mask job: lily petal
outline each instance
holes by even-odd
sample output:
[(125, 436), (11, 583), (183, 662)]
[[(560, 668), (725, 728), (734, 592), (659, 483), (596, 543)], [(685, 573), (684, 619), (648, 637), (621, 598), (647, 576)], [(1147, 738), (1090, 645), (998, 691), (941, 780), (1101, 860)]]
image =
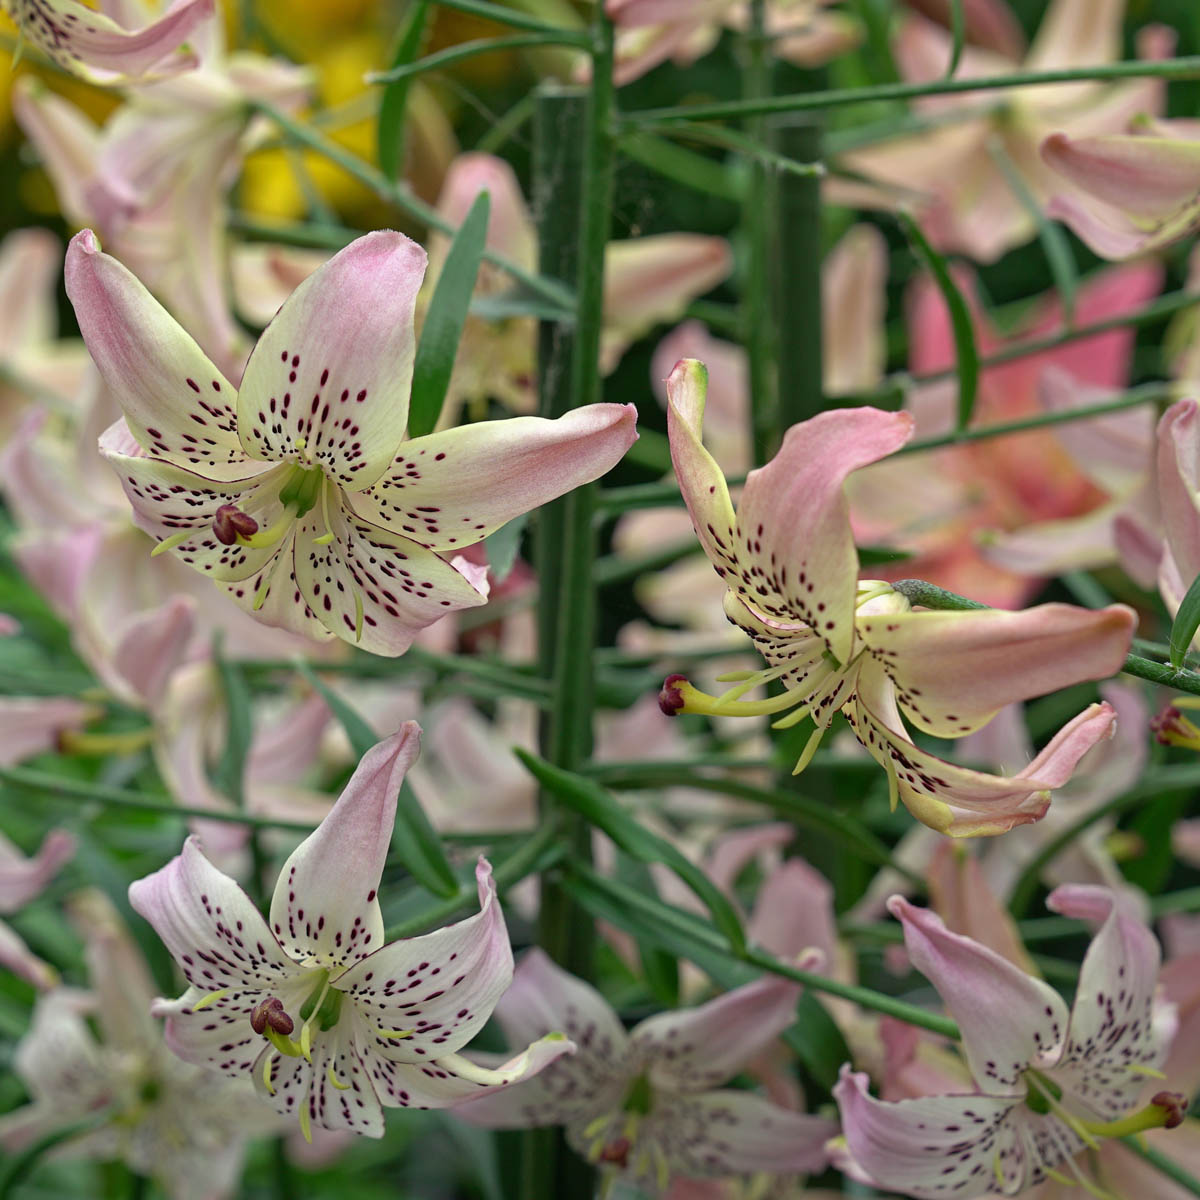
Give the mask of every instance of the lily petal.
[[(449, 613), (485, 604), (486, 594), (453, 565), (406, 537), (369, 523), (340, 506), (331, 514), (332, 543), (318, 543), (317, 538), (326, 536), (323, 516), (316, 509), (297, 527), (294, 552), (295, 601), (303, 603), (330, 632), (374, 654), (396, 656), (406, 651), (420, 631)], [(284, 600), (294, 594), (290, 588), (283, 588)]]
[(1069, 1013), (1061, 997), (1045, 983), (1026, 974), (994, 951), (966, 937), (950, 932), (938, 916), (897, 896), (888, 901), (888, 909), (903, 925), (906, 946), (913, 964), (932, 982), (962, 1033), (963, 1048), (973, 1076), (990, 1095), (1023, 1098), (1026, 1088), (1022, 1076), (1027, 1067), (1053, 1063), (1067, 1035)]
[(838, 1132), (834, 1121), (786, 1110), (757, 1095), (743, 1091), (717, 1090), (695, 1095), (672, 1096), (656, 1105), (642, 1136), (657, 1139), (673, 1168), (683, 1175), (701, 1178), (759, 1172), (819, 1172), (829, 1163), (825, 1143)]
[(193, 340), (120, 262), (99, 250), (94, 233), (86, 228), (72, 239), (65, 260), (66, 291), (73, 304), (83, 337), (104, 380), (119, 399), (134, 437), (147, 451), (185, 467), (197, 467), (218, 479), (231, 479), (250, 474), (237, 435), (234, 389)]
[[(419, 937), (395, 942), (363, 958), (336, 979), (336, 987), (352, 999), (358, 1012), (376, 1022), (359, 1042), (359, 1051), (375, 1070), (376, 1058), (428, 1067), (431, 1059), (444, 1057), (463, 1047), (483, 1026), (511, 981), (513, 972), (512, 952), (489, 865), (481, 858), (476, 873), (481, 909), (475, 916)], [(387, 1036), (402, 1031), (406, 1036)]]
[(406, 722), (397, 732), (368, 751), (326, 818), (292, 853), (279, 874), (271, 905), (270, 924), (284, 951), (301, 964), (323, 966), (337, 972), (369, 956), (383, 944), (383, 923), (376, 892), (393, 831), (398, 794), (405, 775), (420, 751), (420, 727), (414, 722)]
[(780, 976), (770, 975), (729, 992), (699, 1007), (663, 1013), (641, 1022), (630, 1035), (633, 1048), (647, 1060), (650, 1083), (672, 1091), (696, 1092), (714, 1087), (726, 1081), (793, 1022), (802, 987)]
[(53, 749), (61, 732), (80, 727), (99, 714), (97, 707), (73, 699), (56, 697), (0, 697), (0, 765), (10, 765), (39, 753)]
[(918, 728), (939, 737), (958, 737), (980, 728), (1008, 703), (1042, 695), (1085, 679), (1101, 679), (1117, 673), (1125, 661), (1136, 621), (1134, 611), (1120, 604), (1093, 612), (1066, 604), (1046, 604), (1024, 611), (914, 612), (862, 617), (857, 627), (871, 653), (879, 657), (896, 686), (899, 702)]
[(481, 540), (513, 518), (597, 478), (613, 467), (636, 439), (636, 409), (634, 405), (595, 404), (571, 412), (555, 420), (534, 417), (478, 422), (405, 442), (384, 477), (368, 491), (350, 496), (351, 507), (363, 518), (429, 548), (442, 551), (460, 550)]
[(237, 402), (237, 431), (247, 456), (265, 460), (295, 459), (323, 467), (329, 477), (348, 489), (359, 490), (373, 484), (391, 464), (406, 428), (415, 346), (413, 311), (427, 262), (424, 250), (402, 234), (380, 230), (359, 238), (319, 267), (296, 288), (257, 342), (247, 364)]
[(177, 1002), (190, 1012), (192, 1003), (212, 992), (230, 988), (234, 995), (205, 1007), (204, 1013), (225, 1007), (238, 991), (269, 994), (295, 970), (295, 963), (285, 954), (261, 914), (240, 886), (213, 866), (203, 854), (195, 837), (188, 837), (181, 853), (158, 871), (129, 885), (129, 904), (152, 925), (194, 989)]
[(51, 830), (44, 838), (37, 852), (32, 856), (26, 857), (4, 836), (0, 834), (0, 913), (14, 913), (41, 893), (61, 867), (73, 857), (77, 845), (75, 837), (65, 830)]
[(1175, 1027), (1172, 1015), (1154, 1014), (1154, 1001), (1161, 956), (1157, 940), (1146, 925), (1123, 910), (1116, 894), (1102, 887), (1069, 885), (1054, 889), (1046, 903), (1053, 912), (1090, 919), (1107, 909), (1106, 919), (1089, 946), (1082, 965), (1065, 1049), (1053, 1072), (1054, 1080), (1067, 1088), (1075, 1100), (1096, 1112), (1104, 1120), (1112, 1120), (1133, 1108), (1145, 1087), (1146, 1076), (1136, 1068), (1161, 1069)]
[(940, 1200), (955, 1189), (972, 1196), (984, 1196), (998, 1183), (1003, 1194), (1012, 1195), (1024, 1190), (1035, 1178), (1035, 1167), (1015, 1125), (1007, 1119), (1017, 1100), (985, 1095), (937, 1096), (888, 1102), (878, 1101), (868, 1093), (868, 1076), (844, 1066), (834, 1092), (841, 1113), (844, 1134), (855, 1163), (885, 1190), (896, 1190), (919, 1200)]
[[(769, 464), (749, 474), (738, 510), (738, 530), (746, 549), (744, 569), (756, 562), (761, 572), (731, 582), (752, 606), (770, 615), (801, 614), (842, 665), (848, 661), (854, 640), (854, 612), (858, 563), (843, 486), (848, 474), (899, 449), (912, 436), (913, 420), (909, 414), (863, 408), (828, 411), (789, 429), (781, 447)], [(782, 600), (774, 614), (769, 606), (771, 590)], [(770, 542), (762, 541), (765, 528), (772, 531)]]
[(1176, 402), (1165, 412), (1158, 425), (1157, 438), (1157, 480), (1165, 537), (1185, 588), (1200, 572), (1200, 505), (1196, 502), (1200, 493), (1200, 407), (1196, 400), (1188, 398)]

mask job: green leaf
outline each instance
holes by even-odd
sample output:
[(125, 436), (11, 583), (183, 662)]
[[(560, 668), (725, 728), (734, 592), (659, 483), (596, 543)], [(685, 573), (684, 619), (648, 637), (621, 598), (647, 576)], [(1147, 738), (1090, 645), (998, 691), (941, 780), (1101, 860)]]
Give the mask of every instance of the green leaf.
[[(392, 841), (393, 851), (413, 877), (434, 894), (447, 899), (459, 893), (458, 881), (446, 857), (440, 840), (430, 824), (407, 778), (401, 786)], [(355, 755), (359, 759), (380, 740), (364, 719), (321, 680), (306, 662), (299, 665), (300, 671), (323, 698), (345, 731)]]
[(219, 644), (214, 644), (214, 659), (223, 688), (227, 715), (225, 750), (217, 772), (221, 789), (239, 808), (244, 806), (244, 790), (245, 768), (253, 736), (253, 714), (251, 693), (239, 668), (224, 657)]
[(1192, 641), (1200, 625), (1200, 575), (1191, 584), (1179, 608), (1172, 625), (1169, 641), (1169, 660), (1172, 666), (1178, 669), (1182, 667)]
[(476, 199), (457, 233), (447, 256), (428, 308), (415, 358), (408, 428), (410, 437), (424, 436), (435, 428), (441, 413), (486, 241), (490, 209), (490, 195), (484, 191)]
[(952, 51), (945, 78), (950, 79), (955, 75), (962, 56), (965, 41), (966, 25), (963, 0), (951, 0)]
[[(401, 177), (404, 159), (404, 134), (408, 93), (411, 82), (409, 76), (396, 80), (386, 87), (381, 97), (377, 134), (377, 149), (380, 168), (389, 181), (395, 182)], [(429, 0), (414, 0), (409, 9), (408, 17), (399, 34), (396, 48), (390, 66), (396, 68), (411, 63), (419, 53), (425, 31)]]
[(707, 908), (717, 928), (739, 953), (745, 949), (746, 943), (740, 920), (734, 906), (701, 869), (685, 857), (675, 846), (647, 830), (632, 817), (601, 787), (593, 781), (557, 767), (521, 749), (514, 752), (542, 785), (590, 824), (600, 829), (621, 849), (643, 863), (661, 863), (673, 871)]
[(967, 429), (973, 415), (978, 390), (979, 370), (979, 358), (970, 311), (962, 294), (954, 280), (942, 255), (931, 246), (916, 222), (909, 214), (900, 211), (898, 218), (919, 257), (930, 271), (946, 303), (951, 321), (956, 350), (959, 389), (956, 430)]
[(489, 572), (496, 583), (501, 583), (510, 574), (518, 555), (524, 530), (528, 522), (529, 514), (525, 513), (508, 522), (485, 539), (484, 544), (488, 559)]

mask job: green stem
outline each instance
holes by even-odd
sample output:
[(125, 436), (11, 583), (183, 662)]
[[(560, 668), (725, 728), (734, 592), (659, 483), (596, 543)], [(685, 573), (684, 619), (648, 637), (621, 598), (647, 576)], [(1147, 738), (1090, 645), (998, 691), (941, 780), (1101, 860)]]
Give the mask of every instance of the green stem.
[(24, 768), (0, 767), (0, 780), (19, 786), (62, 796), (98, 802), (110, 807), (158, 813), (179, 818), (200, 819), (244, 825), (253, 828), (285, 829), (303, 833), (312, 833), (313, 825), (287, 820), (255, 816), (241, 811), (228, 811), (176, 805), (168, 800), (159, 801), (137, 793), (94, 782), (66, 778)]
[(914, 99), (919, 97), (1049, 85), (1056, 83), (1137, 78), (1186, 79), (1200, 77), (1200, 55), (1159, 61), (1140, 60), (1103, 64), (1082, 68), (1012, 73), (979, 78), (928, 81), (924, 83), (898, 83), (859, 88), (829, 90), (820, 92), (746, 98), (742, 100), (634, 111), (623, 114), (622, 123), (634, 127), (695, 121), (732, 120), (765, 114), (843, 108), (850, 105)]
[[(748, 250), (745, 284), (741, 302), (742, 339), (746, 352), (749, 388), (749, 412), (753, 459), (756, 466), (767, 462), (778, 443), (777, 386), (774, 358), (774, 336), (770, 308), (770, 257), (775, 228), (770, 216), (767, 166), (760, 159), (752, 158), (749, 165), (750, 178), (742, 206), (741, 233)], [(743, 93), (748, 103), (759, 103), (770, 96), (772, 57), (765, 39), (765, 0), (751, 0), (750, 25), (742, 45), (745, 61), (743, 72)], [(762, 115), (751, 115), (744, 132), (748, 141), (761, 145), (766, 143), (766, 126)]]
[(110, 1119), (107, 1111), (84, 1120), (70, 1124), (47, 1134), (25, 1148), (12, 1154), (0, 1173), (0, 1200), (8, 1200), (20, 1184), (46, 1154), (63, 1143), (97, 1130)]
[[(381, 171), (347, 150), (319, 131), (298, 121), (267, 103), (256, 101), (251, 106), (269, 118), (293, 140), (308, 147), (333, 162), (384, 199), (422, 223), (449, 236), (457, 234), (457, 228), (449, 223), (432, 207), (410, 193), (404, 185), (390, 181)], [(520, 265), (489, 249), (484, 249), (483, 258), (508, 274), (531, 291), (569, 310), (574, 306), (571, 295), (561, 284), (528, 271)]]
[(1149, 1145), (1136, 1135), (1121, 1139), (1126, 1148), (1138, 1157), (1150, 1164), (1180, 1187), (1196, 1196), (1200, 1196), (1200, 1180), (1164, 1153)]
[(546, 23), (534, 17), (486, 0), (436, 0), (441, 6), (493, 21), (510, 27), (543, 33), (561, 35), (567, 31)]
[(561, 45), (585, 47), (590, 43), (585, 34), (563, 30), (546, 33), (530, 33), (494, 38), (482, 39), (461, 43), (391, 70), (370, 73), (364, 78), (367, 84), (385, 84), (443, 68), (481, 54), (549, 45)]
[[(1129, 654), (1121, 672), (1195, 695), (1200, 695), (1200, 673), (1185, 669), (1176, 669), (1166, 664), (1154, 662), (1137, 655)], [(907, 579), (892, 584), (893, 589), (904, 595), (915, 605), (944, 610), (979, 610), (991, 607), (921, 580)]]

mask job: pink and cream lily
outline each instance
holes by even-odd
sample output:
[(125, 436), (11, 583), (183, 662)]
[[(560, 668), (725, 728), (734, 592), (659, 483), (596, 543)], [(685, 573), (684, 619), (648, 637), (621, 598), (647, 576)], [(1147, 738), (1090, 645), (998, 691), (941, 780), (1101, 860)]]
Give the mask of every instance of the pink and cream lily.
[(379, 1137), (384, 1131), (382, 1107), (445, 1107), (524, 1079), (574, 1047), (561, 1033), (549, 1033), (495, 1070), (483, 1069), (457, 1053), (483, 1026), (512, 979), (512, 956), (489, 865), (481, 859), (476, 873), (481, 911), (470, 919), (417, 938), (385, 944), (377, 889), (392, 834), (399, 788), (418, 751), (419, 728), (411, 722), (367, 753), (326, 819), (290, 856), (278, 877), (268, 923), (237, 884), (212, 866), (193, 837), (162, 870), (130, 886), (130, 904), (154, 926), (191, 986), (178, 1000), (155, 1002), (154, 1013), (167, 1018), (166, 1042), (181, 1058), (235, 1078), (250, 1078), (279, 1114), (297, 1118), (307, 1138), (313, 1125)]
[(106, 0), (99, 11), (75, 0), (3, 0), (2, 6), (17, 25), (20, 35), (66, 71), (98, 84), (133, 83), (180, 72), (196, 65), (196, 58), (181, 47), (201, 23), (213, 17), (216, 8), (214, 0), (181, 0), (141, 29), (130, 30), (108, 14), (128, 12), (129, 6)]
[[(706, 377), (701, 363), (685, 359), (668, 379), (668, 429), (677, 477), (703, 549), (726, 585), (724, 608), (729, 619), (749, 634), (770, 665), (749, 675), (720, 698), (701, 693), (679, 675), (667, 679), (660, 701), (665, 711), (754, 716), (795, 710), (778, 723), (787, 727), (810, 715), (817, 726), (795, 770), (804, 768), (839, 708), (868, 752), (887, 770), (892, 803), (902, 801), (921, 822), (956, 837), (995, 834), (1041, 817), (1049, 804), (1049, 789), (1065, 781), (1079, 756), (1110, 728), (1109, 716), (1089, 709), (1063, 728), (1027, 769), (1012, 778), (990, 776), (951, 764), (914, 745), (901, 714), (930, 736), (956, 739), (985, 726), (1005, 704), (1089, 679), (1104, 678), (1121, 668), (1132, 636), (1135, 615), (1123, 605), (1092, 612), (1056, 603), (1024, 611), (914, 612), (907, 598), (878, 580), (858, 581), (858, 563), (842, 486), (848, 473), (899, 449), (912, 434), (912, 417), (868, 408), (833, 410), (791, 428), (772, 463), (749, 474), (736, 515), (721, 470), (701, 443)], [(785, 691), (766, 700), (743, 701), (742, 694), (769, 680), (780, 680)]]
[(1200, 229), (1200, 120), (1136, 120), (1130, 132), (1070, 138), (1066, 133), (1054, 133), (1041, 143), (1041, 159), (1071, 186), (1053, 195), (1047, 206), (1047, 214), (1065, 222), (1096, 254), (1109, 259), (1122, 259), (1161, 248)]
[(750, 1092), (719, 1087), (793, 1022), (800, 986), (777, 977), (763, 978), (693, 1009), (653, 1016), (626, 1033), (617, 1014), (592, 986), (559, 968), (538, 948), (523, 958), (509, 991), (496, 1008), (496, 1017), (515, 1045), (562, 1027), (579, 1049), (504, 1095), (471, 1101), (455, 1111), (467, 1120), (489, 1128), (526, 1128), (564, 1123), (569, 1144), (611, 1179), (624, 1178), (652, 1197), (664, 1197), (675, 1180), (819, 1170), (825, 1165), (824, 1141), (836, 1131), (832, 1122), (783, 1109)]
[(888, 906), (902, 924), (911, 961), (934, 984), (961, 1032), (964, 1054), (978, 1090), (968, 1094), (933, 1095), (884, 1103), (868, 1095), (867, 1076), (844, 1067), (834, 1093), (841, 1110), (846, 1141), (855, 1165), (881, 1186), (921, 1200), (1018, 1194), (1046, 1179), (1080, 1184), (1094, 1196), (1109, 1196), (1087, 1178), (1074, 1156), (1108, 1138), (1182, 1123), (1186, 1098), (1163, 1089), (1138, 1109), (1148, 1077), (1159, 1077), (1176, 1024), (1173, 1006), (1155, 1001), (1161, 952), (1151, 932), (1103, 888), (1067, 886), (1051, 894), (1049, 907), (1065, 915), (1102, 921), (1084, 959), (1074, 1005), (1070, 1009), (1055, 991), (979, 942), (949, 931), (938, 917), (895, 896)]
[(323, 641), (338, 636), (384, 656), (403, 654), (419, 631), (450, 611), (481, 605), (487, 599), (481, 571), (468, 563), (447, 561), (515, 516), (607, 472), (636, 438), (634, 406), (593, 405), (552, 421), (533, 418), (488, 422), (404, 441), (415, 345), (411, 315), (426, 263), (423, 250), (401, 234), (384, 231), (361, 236), (301, 284), (258, 340), (237, 390), (139, 283), (85, 231), (73, 239), (66, 265), (67, 287), (89, 349), (126, 415), (103, 436), (102, 448), (126, 490), (140, 527), (191, 566), (218, 582), (259, 619)]

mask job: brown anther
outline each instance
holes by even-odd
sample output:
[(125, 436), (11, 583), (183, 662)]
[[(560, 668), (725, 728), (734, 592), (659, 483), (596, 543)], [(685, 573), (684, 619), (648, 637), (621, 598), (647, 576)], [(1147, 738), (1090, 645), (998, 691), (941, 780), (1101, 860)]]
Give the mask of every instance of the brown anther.
[(623, 1169), (627, 1167), (632, 1145), (628, 1138), (620, 1136), (604, 1146), (599, 1155), (598, 1161), (613, 1164)]
[(1150, 1103), (1154, 1106), (1165, 1110), (1165, 1116), (1164, 1127), (1170, 1129), (1179, 1126), (1185, 1119), (1188, 1109), (1188, 1099), (1180, 1093), (1162, 1091), (1153, 1096)]
[(284, 1009), (282, 1001), (275, 997), (269, 997), (256, 1006), (250, 1014), (250, 1022), (256, 1034), (264, 1034), (268, 1026), (275, 1032), (284, 1035), (289, 1035), (294, 1030), (294, 1022)]
[(664, 715), (675, 716), (683, 709), (685, 702), (678, 685), (688, 681), (683, 674), (672, 674), (666, 678), (658, 697), (659, 706)]
[(256, 520), (232, 504), (224, 504), (217, 509), (213, 521), (213, 531), (218, 541), (225, 545), (234, 545), (239, 536), (249, 537), (257, 531), (259, 527)]

